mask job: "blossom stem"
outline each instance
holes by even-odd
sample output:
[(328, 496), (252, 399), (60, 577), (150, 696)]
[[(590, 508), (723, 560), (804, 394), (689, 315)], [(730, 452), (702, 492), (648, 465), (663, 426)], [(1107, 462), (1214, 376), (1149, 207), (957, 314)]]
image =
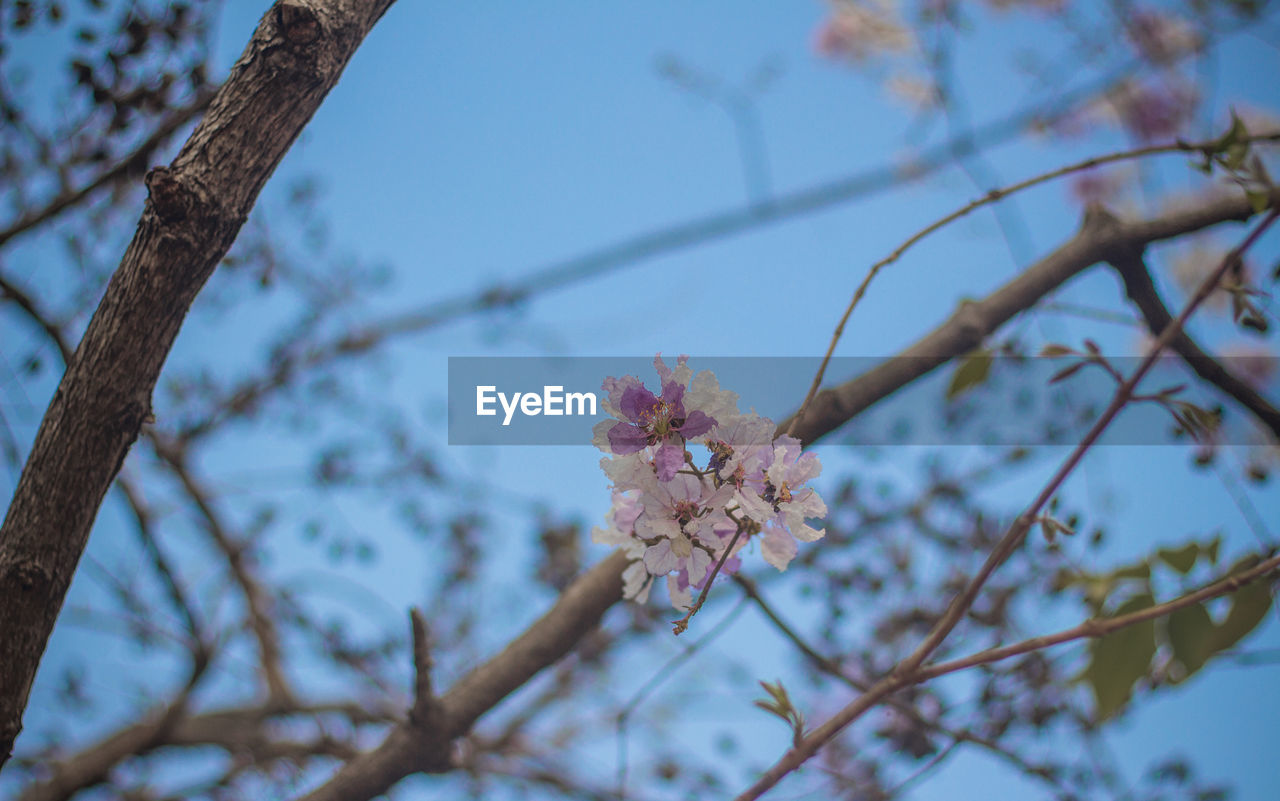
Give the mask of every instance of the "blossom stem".
[(732, 538), (706, 580), (699, 596), (684, 618), (678, 621), (673, 621), (673, 632), (677, 636), (687, 630), (688, 624), (692, 617), (703, 605), (709, 593), (711, 586), (724, 564), (731, 555), (746, 526), (740, 523)]

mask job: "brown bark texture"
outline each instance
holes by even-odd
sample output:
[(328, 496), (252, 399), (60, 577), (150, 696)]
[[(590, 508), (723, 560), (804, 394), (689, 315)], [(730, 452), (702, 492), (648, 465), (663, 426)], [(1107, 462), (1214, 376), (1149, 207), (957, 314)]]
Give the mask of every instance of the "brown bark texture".
[(159, 373), (191, 303), (231, 245), (268, 178), (339, 77), (353, 53), (393, 0), (280, 0), (265, 15), (205, 115), (170, 166), (153, 168), (147, 176), (148, 199), (135, 233), (44, 416), (0, 532), (0, 766), (10, 756), (37, 668), (104, 495), (150, 412), (150, 401)]

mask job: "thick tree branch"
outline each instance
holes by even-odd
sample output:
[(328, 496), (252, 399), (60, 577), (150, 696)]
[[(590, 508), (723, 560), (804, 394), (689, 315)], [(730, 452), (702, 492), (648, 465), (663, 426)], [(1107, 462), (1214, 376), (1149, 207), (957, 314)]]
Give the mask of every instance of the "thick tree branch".
[(379, 746), (344, 765), (332, 779), (306, 796), (304, 801), (357, 801), (374, 798), (411, 773), (448, 769), (451, 740), (467, 732), (479, 717), (545, 667), (563, 658), (585, 634), (598, 624), (605, 611), (622, 597), (621, 573), (628, 562), (622, 552), (615, 552), (574, 581), (561, 595), (552, 608), (497, 655), (462, 678), (439, 700), (438, 727), (424, 732), (412, 720), (397, 726)]
[[(1250, 385), (1229, 371), (1222, 364), (1200, 348), (1186, 332), (1182, 332), (1170, 343), (1170, 348), (1182, 357), (1197, 375), (1235, 400), (1271, 431), (1276, 440), (1280, 442), (1280, 411)], [(1109, 261), (1121, 278), (1127, 295), (1140, 312), (1150, 332), (1154, 335), (1163, 330), (1173, 319), (1159, 295), (1140, 250), (1113, 256)]]
[(170, 166), (148, 173), (149, 198), (136, 232), (46, 412), (0, 531), (0, 594), (7, 608), (0, 630), (0, 766), (10, 756), (38, 665), (103, 497), (148, 415), (155, 382), (190, 304), (230, 246), (268, 177), (339, 77), (356, 48), (393, 0), (281, 0), (266, 14), (202, 120)]
[[(845, 384), (819, 392), (793, 434), (807, 444), (824, 436), (886, 397), (952, 359), (970, 352), (995, 330), (1070, 279), (1099, 262), (1150, 243), (1180, 236), (1226, 221), (1244, 221), (1254, 213), (1243, 195), (1213, 199), (1188, 210), (1179, 211), (1146, 221), (1124, 222), (1097, 210), (1087, 216), (1079, 232), (1052, 253), (1032, 265), (981, 301), (963, 302), (949, 320), (890, 359)], [(793, 422), (789, 418), (778, 427), (784, 433)]]
[[(171, 710), (185, 708), (175, 703), (147, 719), (124, 728), (56, 764), (49, 779), (30, 786), (18, 797), (18, 801), (62, 801), (107, 779), (111, 770), (128, 759), (153, 753), (166, 748), (220, 747), (233, 754), (250, 754), (260, 761), (322, 753), (314, 747), (323, 743), (302, 743), (270, 737), (268, 723), (294, 717), (337, 715), (348, 719), (354, 724), (391, 722), (390, 718), (356, 706), (337, 704), (320, 704), (275, 710), (260, 706), (226, 709), (173, 719)], [(342, 759), (354, 756), (351, 744), (340, 743)]]
[[(1248, 219), (1253, 213), (1245, 197), (1213, 200), (1195, 209), (1135, 223), (1099, 223), (1093, 217), (1074, 238), (985, 299), (962, 307), (958, 314), (901, 354), (915, 358), (895, 359), (835, 389), (820, 393), (797, 434), (807, 445), (826, 435), (861, 411), (956, 356), (968, 352), (990, 332), (1064, 282), (1102, 260), (1113, 248), (1175, 237), (1225, 221)], [(546, 614), (497, 655), (458, 681), (441, 699), (443, 727), (426, 737), (407, 724), (396, 727), (380, 746), (343, 766), (334, 778), (304, 797), (303, 801), (361, 801), (375, 797), (411, 773), (420, 772), (440, 758), (439, 745), (464, 734), (478, 718), (539, 671), (564, 657), (583, 634), (595, 626), (610, 606), (621, 599), (621, 573), (627, 562), (617, 551), (577, 579)], [(919, 369), (925, 355), (930, 356), (928, 369)], [(787, 421), (778, 426), (780, 434), (787, 429)]]
[[(206, 529), (215, 545), (226, 557), (232, 575), (245, 597), (250, 629), (258, 641), (262, 670), (270, 696), (280, 699), (288, 698), (289, 690), (283, 671), (278, 635), (274, 618), (269, 612), (270, 602), (269, 596), (246, 562), (244, 544), (235, 542), (214, 507), (213, 498), (192, 473), (186, 459), (185, 451), (157, 435), (153, 428), (147, 432), (156, 453), (171, 469), (206, 522)], [(192, 652), (196, 661), (207, 660), (212, 649), (198, 622), (193, 608), (175, 577), (175, 572), (162, 550), (154, 533), (150, 514), (143, 503), (140, 491), (121, 473), (116, 480), (137, 523), (140, 543), (151, 558), (158, 576), (185, 622), (192, 637)], [(65, 367), (70, 364), (72, 355), (64, 331), (22, 291), (0, 276), (0, 291), (14, 300), (28, 317), (36, 323), (57, 348)]]

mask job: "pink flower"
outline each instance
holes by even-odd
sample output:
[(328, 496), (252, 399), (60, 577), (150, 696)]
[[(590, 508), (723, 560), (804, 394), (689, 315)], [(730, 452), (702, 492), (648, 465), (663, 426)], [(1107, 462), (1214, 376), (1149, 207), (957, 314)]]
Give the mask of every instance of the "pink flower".
[[(595, 443), (603, 450), (622, 456), (641, 452), (650, 447), (656, 448), (653, 459), (659, 481), (669, 481), (685, 463), (685, 445), (687, 441), (703, 436), (716, 425), (716, 419), (695, 404), (705, 403), (718, 409), (732, 408), (736, 413), (736, 396), (719, 390), (712, 375), (708, 381), (702, 373), (693, 382), (693, 390), (686, 395), (691, 377), (685, 355), (679, 358), (675, 371), (667, 367), (659, 355), (653, 360), (661, 382), (661, 395), (654, 395), (637, 377), (607, 378), (603, 385), (607, 398), (605, 406), (620, 422), (602, 421), (595, 428)], [(726, 408), (726, 396), (731, 397)]]
[(761, 549), (766, 561), (780, 570), (784, 570), (797, 551), (796, 540), (810, 542), (821, 538), (825, 531), (809, 526), (807, 519), (825, 517), (827, 509), (816, 490), (803, 485), (821, 473), (821, 465), (815, 454), (802, 452), (800, 441), (784, 435), (776, 441), (771, 459), (764, 469), (746, 477), (742, 487), (736, 490), (735, 498), (744, 513), (763, 526)]
[(1163, 140), (1175, 137), (1195, 111), (1199, 99), (1194, 89), (1183, 84), (1169, 83), (1165, 84), (1131, 86), (1121, 93), (1116, 100), (1122, 124), (1139, 138), (1145, 141)]

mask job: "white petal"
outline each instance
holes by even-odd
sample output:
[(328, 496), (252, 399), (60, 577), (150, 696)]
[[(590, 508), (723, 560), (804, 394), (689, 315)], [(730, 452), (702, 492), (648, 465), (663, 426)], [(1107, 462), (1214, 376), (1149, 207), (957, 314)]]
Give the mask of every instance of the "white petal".
[(624, 586), (624, 598), (635, 600), (640, 603), (646, 602), (652, 584), (649, 573), (641, 561), (631, 562), (622, 575)]
[(649, 573), (653, 575), (661, 575), (668, 574), (677, 569), (680, 561), (672, 551), (669, 540), (664, 540), (659, 543), (646, 549), (644, 553), (644, 564)]
[(655, 481), (652, 470), (649, 466), (644, 451), (634, 454), (602, 458), (600, 465), (602, 469), (611, 480), (615, 489), (622, 491), (630, 489), (636, 489), (647, 490)]
[(628, 540), (632, 538), (628, 535), (623, 533), (614, 527), (603, 528), (598, 526), (592, 528), (591, 535), (591, 541), (596, 544), (618, 546), (622, 545)]
[(707, 552), (700, 548), (694, 548), (689, 558), (686, 563), (689, 583), (693, 585), (699, 584), (707, 575), (712, 563), (711, 556)]
[(805, 523), (794, 524), (789, 527), (793, 536), (798, 540), (804, 542), (812, 542), (822, 538), (825, 533), (825, 529), (816, 529)]
[(775, 528), (770, 528), (763, 534), (761, 542), (761, 551), (765, 560), (780, 571), (785, 570), (789, 563), (797, 553), (797, 546), (794, 539), (783, 530)]
[(754, 492), (745, 488), (734, 495), (739, 507), (752, 519), (763, 524), (775, 518), (776, 514), (771, 505), (764, 501)]
[(652, 539), (658, 537), (668, 539), (683, 536), (679, 525), (673, 520), (666, 516), (658, 517), (651, 516), (647, 512), (636, 521), (636, 532), (645, 539)]
[(668, 574), (667, 579), (668, 591), (671, 602), (674, 608), (680, 611), (687, 611), (692, 604), (692, 594), (689, 588), (680, 589), (678, 585), (678, 580), (674, 574)]
[(712, 371), (704, 370), (694, 376), (684, 399), (686, 411), (700, 410), (720, 422), (737, 416), (737, 408), (738, 394), (720, 388), (717, 379)]
[(593, 432), (592, 443), (600, 450), (607, 453), (612, 453), (612, 448), (607, 436), (609, 431), (618, 424), (618, 420), (610, 418), (597, 422), (593, 427)]

